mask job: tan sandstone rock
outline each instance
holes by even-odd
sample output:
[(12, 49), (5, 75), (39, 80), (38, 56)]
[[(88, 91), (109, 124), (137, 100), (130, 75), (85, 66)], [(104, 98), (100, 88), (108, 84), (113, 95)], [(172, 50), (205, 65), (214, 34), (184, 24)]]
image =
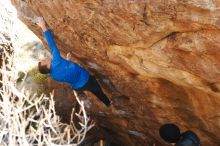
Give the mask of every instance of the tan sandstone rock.
[(34, 14), (43, 16), (54, 34), (56, 42), (63, 53), (72, 52), (76, 61), (86, 68), (98, 78), (109, 97), (112, 98), (114, 103), (112, 109), (107, 109), (94, 97), (89, 97), (90, 105), (88, 109), (106, 139), (123, 146), (151, 146), (155, 143), (157, 146), (166, 145), (159, 137), (158, 130), (161, 124), (168, 123), (174, 123), (181, 127), (182, 131), (189, 129), (195, 131), (201, 139), (202, 145), (207, 146), (216, 146), (220, 145), (220, 59), (220, 0), (21, 0), (12, 0), (18, 11), (19, 16), (28, 26), (33, 31), (41, 38), (43, 37), (39, 28), (30, 21)]

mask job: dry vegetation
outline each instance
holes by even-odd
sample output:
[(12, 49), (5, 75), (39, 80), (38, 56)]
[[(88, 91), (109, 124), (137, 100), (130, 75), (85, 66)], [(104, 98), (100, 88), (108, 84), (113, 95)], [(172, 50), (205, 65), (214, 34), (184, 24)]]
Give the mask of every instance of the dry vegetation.
[[(24, 88), (21, 90), (16, 89), (16, 79), (17, 73), (13, 65), (13, 53), (9, 54), (6, 50), (3, 50), (2, 66), (0, 70), (0, 73), (2, 77), (1, 83), (2, 85), (0, 91), (0, 145), (14, 146), (19, 145), (19, 146), (36, 145), (79, 145), (83, 141), (88, 130), (90, 130), (94, 125), (90, 120), (87, 115), (84, 106), (83, 102), (79, 100), (76, 92), (74, 92), (76, 99), (80, 106), (80, 110), (76, 112), (73, 108), (70, 124), (65, 124), (60, 122), (60, 118), (56, 115), (53, 98), (53, 94), (52, 92), (48, 98), (45, 94), (40, 95), (34, 94), (34, 95)], [(72, 122), (75, 115), (79, 121), (79, 123)]]

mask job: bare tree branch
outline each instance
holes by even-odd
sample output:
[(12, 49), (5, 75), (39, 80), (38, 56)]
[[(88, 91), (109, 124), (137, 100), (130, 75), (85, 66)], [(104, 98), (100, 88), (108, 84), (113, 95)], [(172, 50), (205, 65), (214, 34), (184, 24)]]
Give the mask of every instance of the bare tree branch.
[[(75, 146), (81, 144), (85, 138), (86, 134), (94, 125), (90, 120), (86, 113), (83, 102), (79, 100), (77, 93), (74, 90), (74, 94), (78, 103), (80, 106), (80, 110), (76, 113), (75, 109), (72, 110), (71, 120), (69, 125), (60, 122), (60, 117), (56, 115), (53, 98), (54, 94), (50, 93), (50, 98), (43, 94), (39, 97), (25, 89), (19, 90), (16, 87), (16, 71), (13, 65), (13, 54), (9, 54), (4, 49), (4, 53), (2, 65), (0, 72), (2, 78), (1, 82), (2, 86), (0, 90), (0, 145), (14, 146), (43, 145), (67, 145)], [(73, 116), (77, 116), (79, 120), (79, 124), (75, 125), (73, 121)]]

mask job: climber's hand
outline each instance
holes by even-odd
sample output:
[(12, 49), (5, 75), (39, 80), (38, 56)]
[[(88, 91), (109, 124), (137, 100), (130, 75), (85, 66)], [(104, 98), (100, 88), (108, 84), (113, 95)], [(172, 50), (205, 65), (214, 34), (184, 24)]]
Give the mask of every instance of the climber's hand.
[(72, 54), (69, 52), (66, 57), (67, 60), (70, 60), (72, 58)]
[(47, 29), (46, 22), (45, 22), (43, 17), (37, 17), (36, 20), (36, 24), (44, 31), (48, 30)]

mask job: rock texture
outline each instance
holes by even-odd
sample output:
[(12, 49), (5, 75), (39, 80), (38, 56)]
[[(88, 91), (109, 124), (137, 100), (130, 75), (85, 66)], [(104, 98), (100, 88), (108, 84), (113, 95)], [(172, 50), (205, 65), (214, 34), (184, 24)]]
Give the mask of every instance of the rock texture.
[(168, 123), (175, 123), (180, 127), (182, 131), (189, 129), (195, 131), (201, 139), (202, 145), (207, 146), (216, 146), (220, 145), (220, 57), (220, 1), (218, 0), (72, 0), (74, 1), (66, 0), (12, 0), (18, 11), (21, 19), (27, 24), (30, 29), (43, 39), (42, 34), (38, 27), (31, 21), (34, 15), (42, 15), (55, 35), (55, 40), (64, 55), (71, 51), (74, 55), (74, 61), (78, 62), (96, 76), (102, 84), (105, 91), (112, 99), (114, 103), (110, 110), (106, 108), (93, 96), (88, 96), (88, 109), (106, 139), (115, 143), (121, 146), (151, 146), (155, 143), (157, 146), (166, 145), (160, 138), (158, 131), (161, 124)]

